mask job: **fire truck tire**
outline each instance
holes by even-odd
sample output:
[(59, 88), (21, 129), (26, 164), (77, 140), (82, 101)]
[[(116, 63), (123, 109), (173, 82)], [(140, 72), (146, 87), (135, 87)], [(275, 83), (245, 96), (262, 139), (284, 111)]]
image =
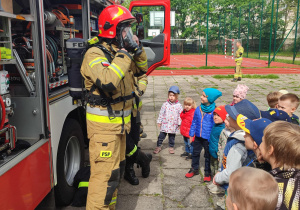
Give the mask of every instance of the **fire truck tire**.
[(70, 118), (67, 118), (64, 124), (58, 148), (57, 157), (57, 183), (54, 189), (55, 195), (55, 200), (56, 206), (64, 206), (69, 205), (72, 201), (73, 197), (75, 193), (76, 187), (72, 186), (74, 178), (78, 170), (83, 167), (84, 161), (84, 138), (83, 134), (82, 129), (78, 121)]

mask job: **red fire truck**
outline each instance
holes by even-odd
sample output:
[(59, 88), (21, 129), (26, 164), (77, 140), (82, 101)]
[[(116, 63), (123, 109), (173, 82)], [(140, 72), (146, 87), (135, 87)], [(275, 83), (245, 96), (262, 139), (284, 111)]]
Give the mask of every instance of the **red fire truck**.
[[(98, 17), (102, 10), (107, 6), (121, 3), (110, 0), (3, 0), (0, 3), (0, 114), (0, 192), (1, 196), (0, 209), (34, 209), (44, 198), (50, 192), (54, 192), (56, 205), (68, 205), (72, 200), (75, 190), (72, 185), (75, 174), (84, 164), (84, 151), (88, 144), (86, 137), (85, 108), (81, 100), (72, 98), (70, 94), (72, 88), (69, 75), (70, 67), (68, 60), (67, 45), (68, 40), (78, 37), (87, 40), (98, 34)], [(148, 74), (157, 67), (163, 65), (168, 65), (170, 52), (170, 0), (140, 0), (131, 2), (130, 9), (139, 20), (134, 29), (141, 40), (147, 52), (149, 68)]]

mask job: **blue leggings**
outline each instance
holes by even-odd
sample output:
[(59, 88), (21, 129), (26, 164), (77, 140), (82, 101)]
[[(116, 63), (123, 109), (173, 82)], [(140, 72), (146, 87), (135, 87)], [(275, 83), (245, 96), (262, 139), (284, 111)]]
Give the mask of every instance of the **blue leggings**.
[(185, 147), (185, 151), (190, 154), (194, 153), (193, 152), (193, 142), (190, 142), (190, 141), (189, 137), (185, 137), (184, 135), (183, 139), (184, 138)]

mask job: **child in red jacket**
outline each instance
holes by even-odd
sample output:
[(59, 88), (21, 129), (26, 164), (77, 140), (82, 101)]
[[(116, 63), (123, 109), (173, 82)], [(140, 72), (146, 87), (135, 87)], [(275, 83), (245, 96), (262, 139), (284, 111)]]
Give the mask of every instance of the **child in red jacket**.
[(185, 145), (185, 151), (182, 155), (181, 153), (181, 157), (186, 157), (186, 159), (191, 159), (193, 150), (193, 146), (189, 139), (189, 133), (193, 118), (196, 107), (196, 103), (195, 102), (192, 98), (188, 97), (184, 100), (184, 109), (181, 113), (180, 116), (182, 121), (181, 124), (180, 131), (183, 137)]

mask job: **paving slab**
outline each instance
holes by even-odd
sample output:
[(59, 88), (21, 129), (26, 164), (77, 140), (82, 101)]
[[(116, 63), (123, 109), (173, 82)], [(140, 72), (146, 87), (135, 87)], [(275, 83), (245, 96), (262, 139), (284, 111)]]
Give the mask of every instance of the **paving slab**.
[(140, 176), (138, 176), (139, 180), (139, 185), (131, 186), (127, 181), (123, 179), (121, 183), (121, 185), (119, 189), (119, 195), (134, 195), (138, 196), (143, 195), (163, 195), (161, 185), (162, 183), (160, 175), (155, 175), (157, 176), (150, 176), (147, 178), (143, 178)]
[(163, 210), (163, 199), (159, 196), (136, 196), (128, 195), (124, 195), (122, 196), (118, 196), (117, 205), (116, 204), (116, 209), (132, 210), (134, 209), (143, 210), (154, 209), (159, 210)]

